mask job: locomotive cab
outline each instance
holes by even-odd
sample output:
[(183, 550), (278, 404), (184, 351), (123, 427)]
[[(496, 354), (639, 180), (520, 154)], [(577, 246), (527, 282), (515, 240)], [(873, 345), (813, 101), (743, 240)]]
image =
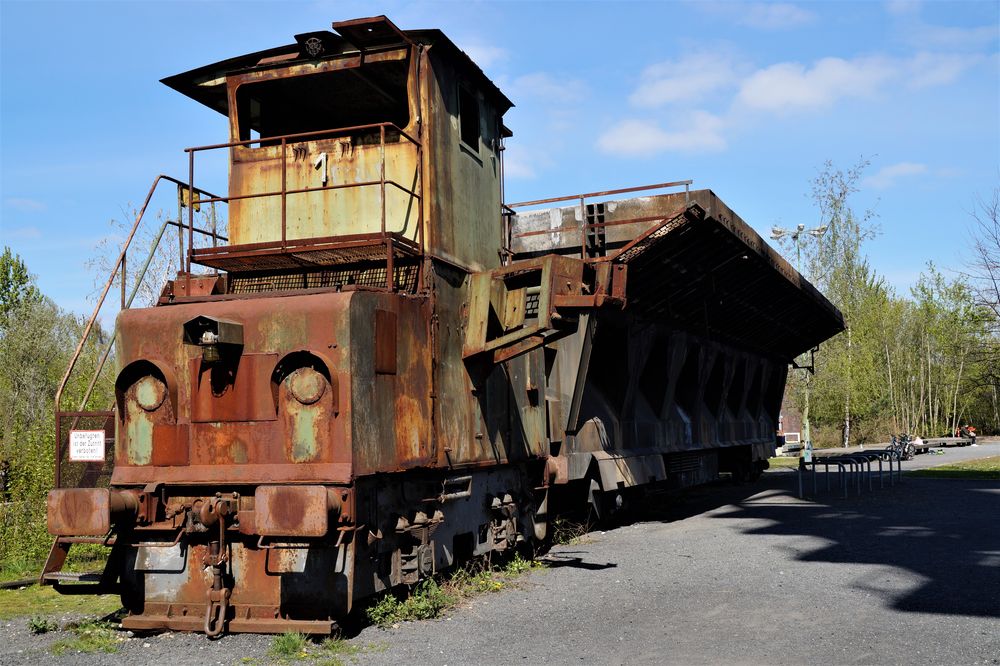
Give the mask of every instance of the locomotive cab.
[[(398, 254), (433, 254), (476, 271), (497, 266), (501, 241), (498, 219), (501, 191), (502, 117), (512, 104), (480, 70), (439, 31), (401, 31), (383, 16), (333, 24), (338, 33), (316, 32), (296, 36), (296, 44), (236, 58), (164, 79), (164, 83), (228, 116), (231, 143), (214, 149), (229, 149), (229, 248), (223, 253), (195, 255), (197, 263), (242, 274), (249, 267), (236, 261), (239, 246), (279, 251), (340, 236), (375, 242), (390, 237)], [(322, 259), (315, 254), (308, 263), (287, 259), (288, 269), (345, 263), (343, 257)]]

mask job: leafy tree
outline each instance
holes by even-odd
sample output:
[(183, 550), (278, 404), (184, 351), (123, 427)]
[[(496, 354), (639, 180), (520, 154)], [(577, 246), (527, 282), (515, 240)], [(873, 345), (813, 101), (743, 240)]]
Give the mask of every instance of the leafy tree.
[[(795, 251), (807, 276), (844, 314), (848, 329), (845, 333), (825, 343), (816, 359), (816, 377), (793, 376), (791, 387), (796, 401), (808, 416), (809, 396), (815, 392), (815, 408), (812, 414), (819, 425), (829, 427), (839, 423), (843, 431), (843, 445), (850, 444), (852, 417), (871, 415), (876, 406), (876, 394), (867, 389), (875, 382), (875, 364), (867, 346), (859, 347), (854, 342), (859, 333), (867, 340), (869, 329), (876, 324), (862, 315), (877, 302), (885, 302), (886, 288), (867, 263), (862, 250), (863, 243), (877, 233), (871, 210), (858, 215), (850, 205), (850, 197), (858, 191), (858, 183), (869, 163), (863, 159), (845, 172), (828, 160), (812, 183), (811, 195), (819, 213), (819, 223), (804, 240), (800, 233), (795, 239)], [(853, 330), (863, 324), (864, 331)]]
[[(22, 260), (4, 252), (4, 305), (10, 305), (0, 339), (0, 465), (3, 469), (3, 482), (0, 486), (0, 565), (10, 558), (42, 558), (51, 542), (45, 527), (45, 497), (53, 482), (55, 438), (54, 397), (68, 362), (81, 336), (84, 322), (73, 315), (62, 311), (36, 288)], [(71, 410), (78, 407), (97, 362), (99, 350), (96, 343), (83, 347), (79, 369), (66, 388), (66, 404)], [(110, 405), (112, 388), (108, 379), (97, 383), (92, 404), (103, 409)], [(102, 330), (95, 338), (107, 338)]]
[(9, 248), (5, 246), (3, 253), (0, 257), (0, 330), (6, 330), (11, 319), (16, 315), (17, 311), (26, 305), (39, 302), (41, 298), (41, 294), (35, 286), (34, 281), (22, 259)]

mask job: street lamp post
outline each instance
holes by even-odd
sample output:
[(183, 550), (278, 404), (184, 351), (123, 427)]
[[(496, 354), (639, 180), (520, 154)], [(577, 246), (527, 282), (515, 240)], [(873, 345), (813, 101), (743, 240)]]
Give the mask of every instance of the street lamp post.
[[(774, 225), (771, 230), (771, 239), (780, 240), (787, 236), (794, 242), (796, 250), (796, 270), (801, 274), (801, 243), (804, 233), (818, 240), (827, 231), (827, 225), (809, 229), (803, 224), (798, 224), (795, 229), (786, 229)], [(802, 416), (803, 442), (811, 443), (811, 432), (809, 418), (810, 386), (808, 373), (805, 377), (805, 398)]]

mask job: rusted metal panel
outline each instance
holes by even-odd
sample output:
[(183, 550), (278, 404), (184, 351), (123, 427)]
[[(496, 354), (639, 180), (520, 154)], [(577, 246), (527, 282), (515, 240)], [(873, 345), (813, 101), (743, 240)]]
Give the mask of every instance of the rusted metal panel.
[(395, 375), (397, 370), (397, 318), (395, 313), (387, 310), (377, 309), (375, 313), (374, 339), (375, 351), (375, 373), (380, 374)]
[[(227, 479), (225, 468), (210, 470), (205, 465), (254, 465), (267, 478), (269, 466), (295, 462), (293, 448), (286, 449), (300, 420), (285, 418), (302, 404), (277, 388), (273, 374), (283, 354), (304, 352), (320, 359), (333, 383), (317, 403), (325, 415), (312, 421), (318, 445), (308, 460), (310, 466), (297, 471), (275, 468), (276, 474), (288, 479), (349, 478), (350, 450), (345, 444), (350, 436), (348, 422), (336, 417), (341, 405), (350, 404), (351, 379), (347, 364), (350, 338), (347, 313), (352, 293), (284, 297), (276, 302), (253, 300), (178, 305), (141, 312), (127, 310), (120, 319), (120, 363), (123, 369), (135, 359), (144, 359), (169, 374), (167, 390), (172, 397), (150, 413), (135, 400), (124, 398), (126, 420), (119, 443), (115, 483), (156, 479), (156, 472), (144, 473), (127, 465), (159, 465), (152, 457), (164, 454), (163, 462), (183, 463), (183, 429), (188, 427), (189, 470), (192, 480)], [(198, 347), (181, 344), (183, 324), (202, 314), (243, 324), (244, 345), (233, 375), (218, 371), (224, 378), (213, 386), (211, 364), (204, 369)], [(247, 479), (246, 472), (233, 472), (231, 477)], [(171, 478), (183, 479), (183, 473), (170, 473)], [(169, 427), (178, 426), (178, 431), (171, 434)], [(319, 472), (331, 464), (330, 472)]]
[(47, 501), (47, 521), (49, 534), (61, 536), (75, 536), (104, 535), (108, 533), (111, 527), (110, 491), (105, 488), (75, 488), (50, 490)]
[(327, 488), (321, 486), (258, 486), (255, 492), (255, 523), (256, 533), (266, 536), (286, 536), (317, 537), (324, 536), (328, 530)]
[(243, 354), (231, 363), (206, 364), (203, 359), (198, 358), (190, 360), (191, 383), (193, 391), (191, 410), (191, 420), (196, 423), (225, 422), (270, 421), (276, 418), (275, 403), (269, 387), (271, 374), (277, 362), (277, 354)]
[[(233, 245), (239, 245), (281, 240), (281, 197), (273, 194), (282, 192), (283, 164), (285, 189), (297, 192), (286, 196), (286, 238), (290, 240), (320, 237), (380, 232), (381, 226), (380, 168), (382, 153), (379, 146), (358, 142), (349, 136), (301, 142), (287, 148), (284, 158), (277, 146), (236, 149), (239, 159), (232, 164), (230, 198), (269, 193), (273, 195), (257, 198), (235, 198), (230, 205), (230, 234)], [(386, 231), (398, 233), (412, 241), (417, 241), (417, 216), (419, 200), (394, 185), (385, 189)], [(409, 189), (418, 178), (417, 161), (419, 153), (415, 146), (404, 140), (385, 145), (386, 179)], [(326, 155), (327, 182), (313, 164)], [(359, 182), (370, 183), (359, 187), (337, 187)]]
[[(726, 339), (767, 354), (790, 359), (843, 329), (843, 316), (775, 251), (708, 189), (686, 193), (666, 194), (607, 202), (604, 226), (609, 258), (599, 260), (628, 266), (628, 282), (625, 297), (629, 307), (651, 320), (660, 320), (677, 328), (696, 327), (709, 335)], [(532, 255), (543, 249), (573, 256), (582, 256), (581, 236), (586, 224), (577, 206), (518, 214), (512, 222), (515, 252)], [(787, 327), (787, 321), (796, 321), (796, 327)]]
[(393, 23), (384, 15), (375, 17), (334, 22), (332, 27), (352, 44), (363, 50), (375, 47), (381, 47), (403, 43), (411, 43), (409, 38)]
[(158, 424), (153, 427), (152, 434), (153, 440), (151, 462), (152, 466), (178, 466), (187, 465), (190, 459), (189, 446), (189, 427), (185, 424), (176, 425), (172, 424)]
[[(352, 340), (365, 340), (352, 348), (350, 372), (354, 389), (351, 400), (353, 456), (356, 475), (383, 470), (399, 470), (435, 464), (431, 428), (431, 357), (428, 353), (430, 326), (429, 302), (424, 299), (405, 299), (372, 293), (357, 294), (352, 312)], [(392, 319), (396, 320), (394, 342), (390, 326)], [(395, 364), (395, 374), (388, 374), (379, 370), (391, 370)]]
[(353, 471), (351, 463), (249, 463), (245, 464), (221, 463), (202, 463), (179, 467), (164, 467), (116, 465), (112, 481), (119, 485), (138, 485), (161, 482), (175, 484), (191, 483), (200, 485), (213, 484), (231, 485), (236, 484), (252, 484), (264, 481), (268, 482), (301, 483), (350, 482)]

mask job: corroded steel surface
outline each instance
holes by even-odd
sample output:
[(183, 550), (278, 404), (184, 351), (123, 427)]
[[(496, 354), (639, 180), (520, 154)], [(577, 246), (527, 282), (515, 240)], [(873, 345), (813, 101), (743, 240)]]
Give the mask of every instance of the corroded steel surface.
[[(111, 489), (54, 491), (49, 500), (49, 529), (57, 536), (42, 582), (54, 583), (73, 538), (98, 540), (112, 548), (101, 590), (119, 589), (132, 629), (329, 633), (360, 601), (395, 586), (414, 584), (458, 562), (546, 538), (551, 502), (589, 503), (601, 514), (621, 504), (621, 495), (649, 486), (680, 487), (710, 480), (721, 471), (752, 477), (773, 450), (777, 412), (790, 358), (843, 327), (839, 314), (709, 191), (587, 203), (611, 192), (568, 197), (580, 206), (501, 216), (503, 115), (511, 104), (468, 58), (438, 31), (400, 31), (382, 16), (337, 24), (342, 31), (298, 34), (295, 44), (217, 63), (170, 79), (166, 83), (230, 117), (230, 141), (189, 150), (189, 182), (180, 197), (189, 214), (187, 263), (229, 271), (224, 275), (178, 274), (151, 310), (124, 310), (117, 320), (115, 411), (87, 413), (116, 423)], [(230, 203), (230, 245), (193, 250), (194, 203)], [(209, 149), (229, 151), (230, 197), (215, 197), (194, 187), (195, 155)]]

